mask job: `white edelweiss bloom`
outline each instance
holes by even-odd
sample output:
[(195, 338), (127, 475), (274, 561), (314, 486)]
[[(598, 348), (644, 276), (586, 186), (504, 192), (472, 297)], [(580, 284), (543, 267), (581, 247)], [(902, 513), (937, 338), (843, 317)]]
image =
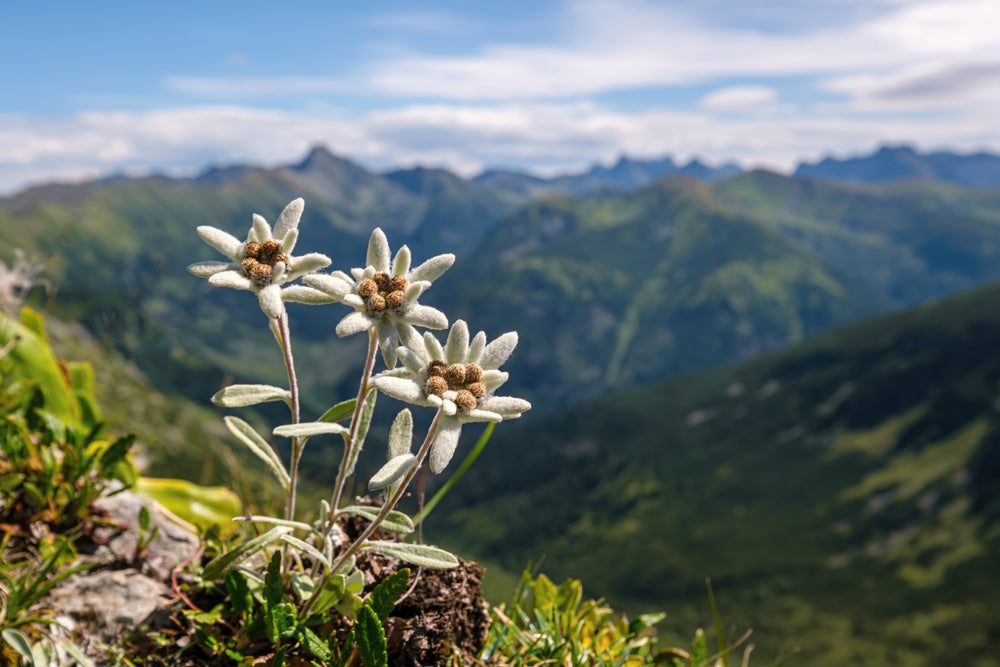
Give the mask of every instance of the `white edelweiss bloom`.
[(398, 346), (419, 337), (413, 326), (444, 330), (448, 325), (447, 317), (437, 309), (417, 303), (419, 296), (453, 264), (455, 257), (451, 254), (438, 255), (410, 270), (411, 255), (407, 246), (402, 246), (390, 263), (390, 249), (386, 236), (380, 228), (375, 228), (370, 237), (365, 268), (353, 268), (350, 276), (341, 271), (307, 276), (304, 280), (306, 284), (355, 309), (337, 324), (336, 333), (342, 337), (368, 330), (375, 329), (386, 367), (395, 368)]
[(470, 341), (468, 326), (462, 319), (452, 325), (445, 347), (428, 331), (421, 337), (415, 337), (404, 347), (399, 347), (398, 354), (403, 366), (380, 373), (373, 380), (378, 390), (399, 400), (419, 405), (442, 409), (437, 432), (429, 452), (429, 467), (436, 474), (443, 470), (454, 455), (463, 423), (471, 421), (499, 421), (516, 418), (531, 408), (530, 402), (520, 398), (494, 395), (495, 391), (507, 381), (508, 373), (498, 370), (515, 348), (518, 338), (516, 332), (505, 333), (487, 345), (485, 334), (481, 331)]
[(280, 214), (273, 230), (262, 216), (255, 214), (245, 242), (215, 227), (199, 226), (196, 231), (202, 239), (228, 258), (230, 262), (197, 262), (186, 269), (195, 276), (207, 278), (211, 285), (250, 290), (258, 295), (260, 307), (269, 318), (276, 319), (284, 313), (284, 300), (318, 305), (334, 301), (320, 291), (301, 285), (281, 286), (330, 265), (331, 259), (317, 252), (295, 257), (291, 254), (298, 238), (298, 226), (304, 206), (304, 199), (298, 198), (289, 203)]

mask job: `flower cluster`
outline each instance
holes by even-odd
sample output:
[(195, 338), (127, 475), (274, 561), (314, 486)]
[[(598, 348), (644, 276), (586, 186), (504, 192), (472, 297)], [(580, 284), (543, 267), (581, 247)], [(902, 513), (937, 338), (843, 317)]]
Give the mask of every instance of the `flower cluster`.
[(196, 231), (202, 239), (228, 258), (230, 262), (200, 262), (188, 266), (187, 270), (194, 275), (208, 279), (211, 285), (254, 291), (258, 295), (260, 307), (269, 318), (276, 319), (284, 313), (284, 300), (312, 304), (330, 303), (334, 300), (317, 290), (301, 285), (294, 285), (281, 289), (283, 285), (327, 266), (332, 262), (327, 256), (319, 253), (311, 253), (298, 257), (291, 255), (298, 237), (298, 226), (305, 204), (300, 197), (288, 204), (282, 212), (273, 230), (262, 216), (255, 214), (245, 242), (215, 227), (199, 226)]
[(325, 274), (310, 275), (304, 279), (306, 284), (326, 294), (332, 299), (353, 307), (356, 311), (342, 318), (335, 331), (341, 337), (369, 330), (375, 330), (386, 367), (393, 368), (396, 363), (398, 346), (417, 336), (414, 326), (441, 330), (448, 326), (448, 319), (440, 310), (417, 303), (420, 295), (454, 263), (454, 254), (444, 254), (433, 257), (411, 270), (411, 254), (407, 246), (402, 246), (390, 263), (391, 254), (386, 235), (377, 227), (370, 236), (366, 267), (351, 269), (351, 276), (341, 271)]
[(440, 408), (443, 414), (429, 454), (431, 472), (437, 473), (445, 468), (455, 452), (463, 423), (471, 421), (500, 421), (519, 417), (532, 406), (529, 402), (519, 398), (493, 395), (495, 391), (507, 381), (508, 373), (498, 370), (514, 350), (518, 340), (516, 332), (508, 332), (487, 345), (485, 333), (480, 331), (470, 342), (468, 327), (462, 319), (452, 325), (444, 347), (430, 332), (412, 340), (398, 352), (402, 364), (401, 368), (385, 371), (374, 378), (374, 384), (382, 393), (412, 404)]
[[(428, 456), (430, 469), (436, 473), (444, 469), (454, 455), (463, 423), (470, 421), (499, 421), (518, 417), (532, 406), (526, 400), (493, 394), (509, 377), (499, 369), (517, 345), (517, 334), (510, 331), (487, 345), (483, 331), (470, 340), (467, 324), (460, 319), (453, 324), (444, 347), (429, 331), (420, 336), (415, 327), (447, 329), (449, 319), (438, 309), (418, 303), (421, 294), (455, 262), (452, 254), (439, 254), (412, 269), (409, 247), (403, 245), (393, 257), (385, 234), (377, 227), (370, 236), (365, 267), (325, 274), (315, 273), (330, 264), (330, 258), (318, 253), (292, 256), (304, 203), (298, 198), (285, 207), (273, 229), (256, 213), (245, 243), (214, 227), (202, 226), (197, 231), (204, 240), (229, 258), (230, 262), (200, 262), (187, 267), (194, 275), (208, 278), (210, 284), (255, 291), (263, 311), (273, 320), (284, 314), (284, 300), (315, 304), (338, 301), (355, 309), (337, 324), (336, 333), (342, 337), (368, 330), (377, 342), (387, 369), (372, 379), (375, 387), (383, 393), (406, 402), (439, 409), (441, 413)], [(302, 276), (305, 285), (281, 286)]]

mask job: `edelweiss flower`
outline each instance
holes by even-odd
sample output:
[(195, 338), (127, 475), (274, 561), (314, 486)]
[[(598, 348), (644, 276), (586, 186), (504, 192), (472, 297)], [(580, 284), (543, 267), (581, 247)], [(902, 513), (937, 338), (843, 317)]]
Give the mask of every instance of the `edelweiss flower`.
[(388, 369), (395, 368), (398, 347), (414, 338), (419, 339), (413, 325), (434, 329), (443, 329), (449, 325), (446, 316), (437, 309), (417, 303), (418, 297), (451, 266), (455, 259), (453, 254), (437, 255), (410, 271), (411, 254), (407, 246), (401, 247), (390, 264), (390, 250), (386, 235), (377, 227), (370, 236), (366, 268), (352, 268), (353, 279), (342, 271), (308, 276), (303, 280), (310, 286), (355, 309), (337, 324), (336, 333), (342, 337), (375, 328), (383, 358)]
[(331, 260), (323, 254), (311, 253), (298, 257), (290, 255), (298, 238), (298, 226), (304, 206), (304, 199), (298, 198), (287, 205), (280, 215), (273, 230), (262, 216), (254, 213), (252, 226), (245, 242), (215, 227), (199, 226), (196, 231), (202, 239), (231, 260), (230, 262), (200, 262), (188, 266), (187, 270), (195, 276), (207, 278), (211, 285), (250, 290), (258, 295), (261, 308), (268, 317), (275, 319), (284, 313), (284, 301), (314, 304), (329, 303), (333, 300), (317, 290), (301, 285), (294, 285), (282, 289), (281, 285), (330, 265)]
[(518, 341), (516, 332), (506, 333), (487, 345), (485, 333), (480, 332), (470, 341), (466, 322), (459, 320), (453, 324), (444, 348), (429, 331), (422, 338), (416, 337), (405, 347), (399, 347), (398, 354), (403, 364), (400, 368), (383, 372), (373, 379), (378, 390), (397, 399), (418, 405), (440, 408), (443, 413), (438, 424), (438, 430), (429, 452), (429, 464), (432, 472), (438, 473), (446, 467), (455, 452), (463, 423), (471, 421), (498, 421), (519, 417), (532, 406), (521, 398), (496, 396), (492, 393), (507, 381), (508, 373), (497, 370), (511, 354)]

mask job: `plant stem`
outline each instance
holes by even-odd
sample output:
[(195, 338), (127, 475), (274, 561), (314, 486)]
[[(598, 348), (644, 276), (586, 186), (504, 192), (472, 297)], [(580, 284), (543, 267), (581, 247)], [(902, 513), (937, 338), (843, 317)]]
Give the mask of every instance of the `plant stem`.
[[(271, 321), (271, 327), (282, 351), (289, 381), (291, 419), (294, 425), (300, 422), (300, 408), (299, 391), (291, 346), (290, 328), (288, 322), (287, 312), (283, 312), (277, 319)], [(292, 437), (289, 473), (289, 485), (285, 511), (285, 518), (290, 521), (294, 520), (296, 505), (299, 462), (304, 448), (305, 440), (299, 437)], [(290, 557), (289, 546), (286, 542), (282, 549), (282, 571), (287, 572), (290, 565)]]
[[(340, 555), (323, 577), (312, 596), (306, 603), (302, 610), (303, 615), (310, 613), (313, 604), (325, 587), (332, 573), (336, 572), (360, 549), (363, 544), (375, 531), (388, 515), (398, 504), (403, 497), (409, 484), (422, 465), (436, 434), (442, 411), (440, 408), (435, 415), (417, 455), (417, 463), (404, 477), (394, 495), (385, 502), (378, 515), (352, 543), (344, 553)], [(331, 525), (337, 514), (334, 509), (331, 513)]]
[(417, 463), (404, 477), (394, 495), (385, 503), (377, 516), (339, 558), (332, 564), (331, 571), (335, 572), (355, 553), (360, 549), (365, 540), (369, 538), (404, 496), (408, 485), (421, 467), (433, 441), (443, 411), (439, 408), (417, 455)]
[(330, 504), (331, 514), (328, 523), (328, 528), (332, 526), (340, 503), (348, 473), (348, 464), (353, 458), (355, 442), (365, 399), (370, 390), (369, 384), (378, 348), (378, 338), (374, 329), (369, 332), (369, 341), (368, 352), (358, 391), (355, 408), (349, 428), (347, 446), (340, 464)]
[[(300, 420), (300, 408), (299, 391), (292, 353), (287, 313), (283, 312), (276, 320), (277, 335), (282, 352), (288, 376), (291, 401), (290, 405), (292, 424), (298, 424)], [(299, 463), (303, 449), (303, 439), (296, 437), (291, 438), (291, 457), (289, 475), (290, 479), (285, 518), (290, 521), (294, 520)]]

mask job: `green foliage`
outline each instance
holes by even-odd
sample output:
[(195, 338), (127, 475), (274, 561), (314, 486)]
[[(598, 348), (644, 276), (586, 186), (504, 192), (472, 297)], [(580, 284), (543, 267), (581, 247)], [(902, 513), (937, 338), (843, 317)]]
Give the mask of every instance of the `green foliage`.
[[(97, 403), (85, 381), (74, 387), (56, 362), (41, 329), (40, 319), (34, 318), (34, 328), (18, 327), (0, 313), (0, 331), (6, 331), (7, 339), (17, 341), (10, 353), (0, 360), (0, 454), (0, 515), (5, 523), (28, 525), (40, 520), (60, 532), (76, 526), (87, 517), (91, 503), (101, 494), (107, 481), (117, 481), (127, 486), (134, 484), (137, 474), (127, 457), (134, 440), (134, 434), (108, 439), (102, 436), (102, 424), (88, 421), (98, 412), (92, 408), (83, 411), (79, 406)], [(77, 371), (76, 378), (86, 377), (85, 373)]]
[[(102, 434), (101, 414), (94, 393), (93, 373), (88, 365), (61, 363), (51, 351), (41, 316), (25, 308), (22, 325), (0, 314), (0, 418), (0, 522), (5, 530), (0, 546), (0, 589), (4, 593), (0, 608), (0, 628), (3, 632), (0, 661), (12, 660), (15, 655), (31, 666), (90, 664), (79, 649), (59, 633), (42, 630), (50, 622), (39, 603), (64, 580), (97, 564), (78, 564), (74, 541), (92, 521), (90, 504), (106, 491), (109, 481), (132, 486), (137, 476), (128, 456), (135, 437), (131, 435), (107, 439)], [(146, 527), (145, 542), (153, 538)]]
[(510, 604), (495, 610), (489, 636), (481, 657), (486, 661), (496, 660), (504, 664), (526, 667), (549, 664), (603, 667), (634, 667), (642, 665), (673, 665), (666, 655), (658, 654), (650, 628), (664, 618), (662, 614), (641, 616), (630, 623), (625, 617), (619, 617), (599, 600), (583, 600), (581, 581), (568, 579), (558, 586), (542, 573), (533, 579), (529, 568), (523, 572)]
[(711, 575), (721, 605), (737, 626), (753, 626), (759, 642), (754, 656), (767, 663), (800, 646), (802, 661), (811, 665), (970, 664), (995, 656), (988, 639), (997, 621), (981, 601), (1000, 597), (997, 551), (1000, 534), (1000, 420), (996, 392), (1000, 368), (1000, 288), (993, 287), (918, 308), (836, 329), (793, 348), (740, 365), (715, 369), (617, 394), (499, 433), (447, 507), (436, 510), (433, 537), (456, 551), (486, 558), (511, 571), (543, 552), (553, 576), (577, 576), (628, 614), (666, 606), (671, 622), (660, 632), (679, 645), (688, 628), (708, 624), (700, 592), (689, 583)]

